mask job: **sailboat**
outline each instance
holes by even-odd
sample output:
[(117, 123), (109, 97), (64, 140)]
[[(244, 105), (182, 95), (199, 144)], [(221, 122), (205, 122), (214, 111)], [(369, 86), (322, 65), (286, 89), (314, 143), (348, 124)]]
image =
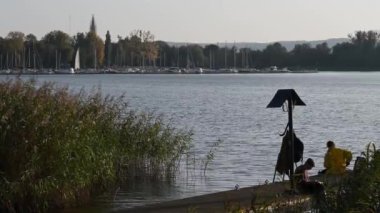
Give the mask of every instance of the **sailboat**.
[(54, 71), (55, 74), (75, 74), (75, 72), (73, 68), (69, 68), (61, 69), (59, 64), (58, 66), (58, 53), (56, 49), (56, 69)]
[(219, 73), (236, 73), (238, 72), (234, 67), (233, 69), (229, 68), (228, 69), (227, 56), (227, 44), (225, 44), (224, 51), (224, 68), (222, 68), (216, 71)]
[(74, 70), (79, 70), (80, 68), (80, 54), (79, 47), (76, 52), (75, 60), (74, 65)]
[(187, 60), (186, 58), (187, 62), (186, 69), (184, 69), (184, 72), (190, 74), (203, 74), (203, 69), (199, 67), (196, 67), (194, 62), (189, 58), (192, 57), (191, 52), (189, 55), (189, 48), (187, 45)]

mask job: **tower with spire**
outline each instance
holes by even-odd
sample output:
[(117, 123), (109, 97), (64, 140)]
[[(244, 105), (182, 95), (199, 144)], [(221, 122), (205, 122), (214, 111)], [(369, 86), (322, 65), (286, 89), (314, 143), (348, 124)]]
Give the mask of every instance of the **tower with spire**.
[(92, 18), (90, 26), (90, 32), (94, 33), (95, 35), (96, 33), (96, 27), (94, 15), (92, 15)]

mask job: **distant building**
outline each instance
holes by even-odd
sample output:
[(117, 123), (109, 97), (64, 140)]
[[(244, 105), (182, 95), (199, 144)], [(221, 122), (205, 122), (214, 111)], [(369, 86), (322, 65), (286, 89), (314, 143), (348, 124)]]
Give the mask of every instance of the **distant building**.
[(92, 15), (92, 18), (90, 26), (90, 32), (97, 34), (96, 33), (96, 26), (95, 22), (94, 15)]

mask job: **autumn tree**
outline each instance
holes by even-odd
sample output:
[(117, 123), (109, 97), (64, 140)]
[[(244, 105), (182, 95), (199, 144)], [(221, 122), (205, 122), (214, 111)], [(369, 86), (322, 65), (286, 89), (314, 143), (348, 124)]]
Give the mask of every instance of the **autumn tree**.
[(88, 41), (86, 49), (89, 54), (90, 58), (88, 58), (87, 65), (91, 64), (91, 62), (90, 62), (91, 60), (94, 65), (94, 67), (102, 66), (104, 61), (104, 43), (102, 39), (97, 35), (93, 32), (88, 32), (86, 38)]
[(158, 56), (158, 49), (157, 45), (154, 40), (154, 36), (150, 31), (136, 30), (130, 34), (130, 40), (132, 44), (132, 48), (136, 50), (142, 58), (142, 62), (144, 66), (146, 59), (150, 65), (155, 65), (154, 63)]

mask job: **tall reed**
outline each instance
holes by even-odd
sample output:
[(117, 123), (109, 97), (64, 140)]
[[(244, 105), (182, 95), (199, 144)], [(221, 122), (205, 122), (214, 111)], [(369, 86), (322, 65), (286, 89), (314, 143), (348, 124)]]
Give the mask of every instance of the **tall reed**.
[(99, 91), (88, 94), (82, 91), (76, 93), (70, 92), (68, 88), (58, 87), (51, 83), (45, 83), (38, 87), (34, 81), (9, 80), (0, 83), (0, 211), (11, 211), (32, 212), (78, 205), (89, 200), (93, 195), (99, 193), (120, 178), (127, 178), (129, 174), (154, 177), (173, 175), (180, 158), (189, 148), (191, 141), (191, 132), (175, 129), (160, 116), (156, 116), (151, 113), (140, 113), (130, 110), (122, 97), (103, 97)]

